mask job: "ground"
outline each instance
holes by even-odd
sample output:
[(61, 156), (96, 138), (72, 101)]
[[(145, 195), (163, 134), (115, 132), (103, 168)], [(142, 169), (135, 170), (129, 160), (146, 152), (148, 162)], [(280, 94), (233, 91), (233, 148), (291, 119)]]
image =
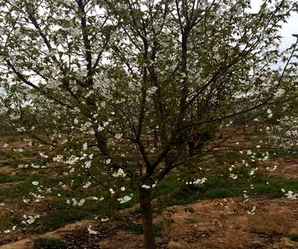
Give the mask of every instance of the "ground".
[[(161, 225), (161, 231), (157, 238), (159, 248), (177, 249), (182, 248), (189, 249), (273, 249), (298, 248), (298, 202), (284, 199), (268, 200), (262, 198), (253, 200), (245, 203), (239, 198), (231, 198), (204, 201), (188, 205), (176, 206), (169, 208), (156, 218), (155, 223)], [(127, 229), (119, 224), (99, 224), (93, 221), (87, 221), (67, 226), (54, 232), (42, 236), (47, 237), (51, 237), (62, 238), (67, 241), (69, 248), (91, 248), (114, 249), (122, 248), (127, 249), (142, 248), (142, 235), (136, 233)], [(20, 249), (31, 248), (32, 242), (30, 239), (0, 247), (2, 249)], [(99, 234), (88, 234), (88, 226), (95, 230)], [(248, 212), (255, 206), (255, 210), (252, 214)], [(80, 246), (76, 245), (80, 241)], [(76, 244), (72, 244), (74, 240)]]
[[(258, 162), (258, 175), (248, 182), (246, 172), (238, 179), (231, 179), (224, 174), (218, 174), (217, 168), (218, 162), (226, 161), (228, 168), (239, 151), (248, 151), (253, 145), (242, 136), (237, 134), (237, 139), (222, 137), (229, 141), (220, 146), (213, 145), (213, 153), (217, 155), (212, 161), (212, 167), (208, 172), (208, 181), (202, 186), (185, 186), (173, 184), (173, 179), (169, 178), (161, 188), (160, 192), (156, 194), (154, 203), (155, 209), (155, 225), (158, 248), (231, 249), (274, 249), (298, 248), (298, 200), (285, 198), (285, 194), (281, 190), (298, 192), (298, 158), (295, 150), (291, 149), (291, 153), (283, 149), (270, 147), (270, 159)], [(38, 153), (49, 149), (22, 137), (3, 137), (0, 142), (0, 249), (19, 249), (32, 248), (32, 242), (38, 238), (61, 238), (69, 249), (83, 248), (124, 249), (133, 249), (142, 248), (142, 230), (139, 213), (130, 211), (138, 208), (123, 209), (122, 217), (102, 223), (101, 218), (106, 215), (103, 204), (90, 201), (83, 207), (75, 207), (64, 204), (68, 196), (57, 197), (56, 193), (46, 195), (37, 202), (31, 200), (32, 194), (36, 188), (31, 182), (37, 181), (44, 184), (50, 180), (65, 179), (59, 175), (60, 166), (54, 163), (50, 163)], [(24, 219), (24, 213), (27, 217), (39, 215), (34, 224), (21, 224)], [(243, 198), (243, 193), (252, 182), (254, 187), (251, 189), (250, 198)], [(79, 191), (73, 195), (80, 197), (97, 191), (88, 189), (85, 194)], [(266, 149), (261, 150), (257, 153), (262, 154)], [(276, 166), (277, 170), (270, 170)]]

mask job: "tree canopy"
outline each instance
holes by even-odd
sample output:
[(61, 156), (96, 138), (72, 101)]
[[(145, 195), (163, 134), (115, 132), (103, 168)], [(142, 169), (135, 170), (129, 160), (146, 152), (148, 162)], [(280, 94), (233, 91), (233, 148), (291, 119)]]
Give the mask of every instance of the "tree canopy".
[(280, 51), (280, 28), (297, 6), (290, 1), (264, 1), (257, 13), (250, 11), (250, 0), (219, 1), (179, 0), (142, 1), (82, 0), (55, 1), (49, 0), (3, 0), (0, 4), (0, 31), (1, 35), (0, 50), (0, 83), (7, 91), (2, 101), (8, 116), (21, 132), (27, 132), (54, 146), (62, 143), (64, 147), (63, 159), (84, 169), (96, 178), (100, 175), (110, 181), (115, 180), (131, 184), (139, 190), (141, 206), (144, 212), (145, 248), (154, 248), (152, 229), (151, 190), (175, 168), (183, 169), (191, 158), (200, 155), (219, 129), (236, 118), (252, 118), (260, 111), (270, 116), (275, 105), (292, 97), (295, 87), (297, 50), (296, 43), (285, 51)]

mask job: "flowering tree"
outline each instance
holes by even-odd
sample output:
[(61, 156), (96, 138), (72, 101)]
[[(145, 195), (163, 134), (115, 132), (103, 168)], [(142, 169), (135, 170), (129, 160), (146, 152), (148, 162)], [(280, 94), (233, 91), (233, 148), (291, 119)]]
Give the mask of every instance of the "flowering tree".
[[(271, 115), (269, 107), (281, 98), (283, 85), (293, 90), (292, 82), (285, 78), (296, 74), (294, 59), (297, 55), (296, 44), (281, 53), (278, 48), (280, 39), (279, 28), (295, 7), (290, 1), (264, 1), (258, 12), (252, 13), (248, 0), (217, 1), (181, 0), (140, 1), (84, 0), (53, 1), (49, 0), (3, 0), (0, 4), (0, 25), (1, 39), (0, 48), (1, 84), (8, 93), (3, 99), (7, 115), (21, 132), (27, 132), (54, 147), (62, 143), (63, 153), (54, 160), (64, 160), (70, 165), (69, 172), (75, 174), (80, 167), (93, 179), (101, 176), (101, 184), (115, 195), (115, 186), (132, 186), (137, 190), (143, 215), (144, 226), (145, 248), (151, 249), (155, 248), (152, 224), (151, 194), (153, 188), (175, 169), (184, 171), (187, 167), (187, 161), (200, 156), (217, 131), (236, 117), (251, 118), (260, 110)], [(128, 201), (133, 197), (127, 194), (118, 198), (120, 204)]]

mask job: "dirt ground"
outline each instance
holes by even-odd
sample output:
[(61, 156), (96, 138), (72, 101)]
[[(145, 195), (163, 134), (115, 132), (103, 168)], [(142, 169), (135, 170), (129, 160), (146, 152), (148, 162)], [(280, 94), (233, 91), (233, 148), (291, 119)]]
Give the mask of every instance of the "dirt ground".
[[(160, 229), (156, 239), (159, 249), (298, 249), (298, 200), (280, 199), (269, 199), (265, 197), (261, 197), (245, 201), (241, 198), (234, 198), (207, 200), (188, 205), (168, 207), (163, 213), (156, 216), (155, 223)], [(116, 223), (101, 223), (97, 221), (83, 221), (75, 224), (68, 225), (55, 231), (42, 235), (44, 237), (53, 237), (65, 240), (69, 249), (89, 248), (106, 249), (143, 249), (143, 239), (141, 234), (134, 233), (125, 229)], [(23, 233), (2, 234), (0, 236), (0, 249), (32, 249), (32, 242), (37, 236)], [(277, 169), (271, 175), (298, 180), (298, 159), (287, 159), (281, 158), (273, 161), (267, 161), (263, 167), (277, 165)], [(6, 159), (2, 161), (0, 155), (0, 175), (14, 175), (17, 170), (16, 166), (6, 165)], [(0, 205), (0, 217), (9, 217), (12, 209), (18, 209), (13, 203), (6, 203), (6, 207)], [(16, 149), (28, 149), (28, 144), (9, 144)], [(20, 182), (13, 182), (0, 184), (1, 189), (9, 188)], [(0, 153), (8, 150), (7, 146), (0, 143)], [(136, 219), (132, 222), (140, 225), (140, 220)], [(94, 232), (90, 233), (90, 227)]]
[[(194, 204), (183, 206), (176, 206), (169, 208), (156, 218), (155, 222), (161, 225), (161, 233), (157, 238), (158, 248), (177, 249), (278, 249), (298, 248), (298, 242), (296, 241), (298, 237), (298, 201), (294, 200), (279, 199), (273, 200), (259, 199), (251, 200), (247, 202), (237, 198), (202, 201)], [(116, 229), (111, 233), (105, 236), (105, 231), (100, 224), (88, 221), (67, 226), (54, 232), (46, 234), (46, 236), (63, 238), (70, 241), (81, 241), (87, 248), (116, 249), (120, 248), (127, 249), (142, 249), (142, 235), (132, 234), (124, 230)], [(21, 242), (4, 245), (0, 249), (28, 249), (33, 247), (30, 238)], [(92, 230), (98, 233), (93, 235), (87, 233), (88, 224), (92, 224)], [(106, 232), (111, 225), (105, 224)], [(86, 244), (86, 239), (90, 242)], [(85, 230), (85, 234), (81, 232)]]

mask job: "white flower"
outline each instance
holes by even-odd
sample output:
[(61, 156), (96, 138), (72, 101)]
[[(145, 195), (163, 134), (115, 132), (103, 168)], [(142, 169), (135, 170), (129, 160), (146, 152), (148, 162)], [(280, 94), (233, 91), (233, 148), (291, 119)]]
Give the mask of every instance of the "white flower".
[(63, 158), (63, 156), (62, 155), (58, 155), (52, 159), (54, 160), (52, 161), (57, 162), (62, 162)]
[(267, 167), (266, 166), (266, 170), (270, 171), (271, 172), (275, 171), (276, 170), (278, 166), (276, 165), (275, 164), (273, 168)]
[(33, 180), (32, 185), (37, 186), (39, 185), (39, 182), (38, 181), (34, 181)]
[(294, 193), (294, 192), (290, 190), (291, 191), (289, 191), (285, 194), (286, 198), (291, 199), (289, 200), (294, 200), (298, 199), (298, 193)]
[(202, 184), (204, 184), (207, 180), (207, 178), (205, 177), (201, 178), (202, 179), (199, 178), (194, 181), (193, 180), (193, 184), (197, 185)]
[(81, 199), (78, 203), (78, 206), (81, 207), (85, 204), (86, 200), (85, 199)]
[(103, 131), (104, 129), (105, 128), (99, 125), (97, 129), (99, 132)]
[(148, 93), (149, 95), (153, 95), (158, 89), (158, 87), (154, 86), (148, 89)]
[(88, 161), (86, 162), (85, 163), (85, 168), (89, 169), (90, 167), (91, 169), (92, 161)]
[(280, 89), (274, 94), (276, 97), (280, 97), (285, 94), (286, 91), (284, 89)]
[(76, 163), (79, 159), (80, 158), (73, 155), (71, 157), (67, 159), (66, 164), (68, 164), (72, 165)]
[(129, 202), (132, 198), (132, 196), (127, 195), (121, 198), (116, 199), (118, 200), (120, 204), (123, 204)]
[(90, 196), (92, 197), (88, 197), (85, 199), (97, 201), (98, 199), (98, 197), (94, 196)]
[(255, 169), (251, 169), (249, 173), (250, 176), (254, 175), (256, 170)]
[(253, 206), (251, 210), (250, 210), (246, 212), (250, 215), (255, 215), (256, 207), (257, 206)]
[(116, 133), (115, 136), (116, 139), (121, 139), (123, 135), (124, 134), (118, 133)]
[(47, 155), (41, 152), (39, 154), (42, 158), (46, 158), (47, 160), (48, 156)]
[(87, 142), (83, 144), (83, 149), (84, 151), (88, 149), (88, 145)]
[(93, 231), (91, 225), (89, 225), (87, 229), (89, 234), (91, 235), (95, 235), (99, 233), (98, 232), (94, 230)]
[(77, 118), (74, 119), (74, 123), (76, 126), (79, 122)]
[(151, 186), (144, 184), (141, 186), (143, 189), (151, 189)]
[(92, 184), (89, 180), (87, 183), (83, 185), (84, 190), (85, 189), (89, 188)]
[(238, 175), (232, 173), (228, 176), (234, 180), (236, 180), (238, 177)]
[(267, 110), (268, 118), (271, 118), (273, 115), (271, 109), (269, 109)]
[(37, 169), (42, 168), (38, 165), (35, 165), (33, 162), (30, 166), (35, 169)]
[(126, 175), (126, 174), (122, 168), (119, 168), (118, 171), (113, 173), (112, 176), (116, 178), (119, 177), (125, 177)]
[[(199, 178), (193, 181), (188, 181), (187, 180), (186, 185), (195, 185), (204, 184), (207, 180), (207, 178), (205, 177), (201, 178), (202, 179)], [(154, 188), (156, 185), (157, 184), (154, 184)]]
[(33, 224), (36, 220), (36, 219), (40, 218), (40, 215), (36, 215), (32, 216), (34, 215), (30, 215), (26, 216), (28, 215), (23, 215), (24, 221), (23, 219), (22, 223), (28, 225)]
[(105, 222), (109, 221), (109, 218), (101, 218), (101, 222)]
[(100, 107), (105, 108), (106, 104), (104, 101), (99, 104), (102, 106)]
[[(85, 198), (84, 200), (84, 198), (78, 201), (74, 198), (72, 198), (72, 204), (73, 206), (77, 206), (81, 207), (85, 204), (86, 200)], [(70, 202), (67, 203), (70, 204)]]
[(107, 165), (111, 163), (111, 159), (106, 159), (105, 162)]

